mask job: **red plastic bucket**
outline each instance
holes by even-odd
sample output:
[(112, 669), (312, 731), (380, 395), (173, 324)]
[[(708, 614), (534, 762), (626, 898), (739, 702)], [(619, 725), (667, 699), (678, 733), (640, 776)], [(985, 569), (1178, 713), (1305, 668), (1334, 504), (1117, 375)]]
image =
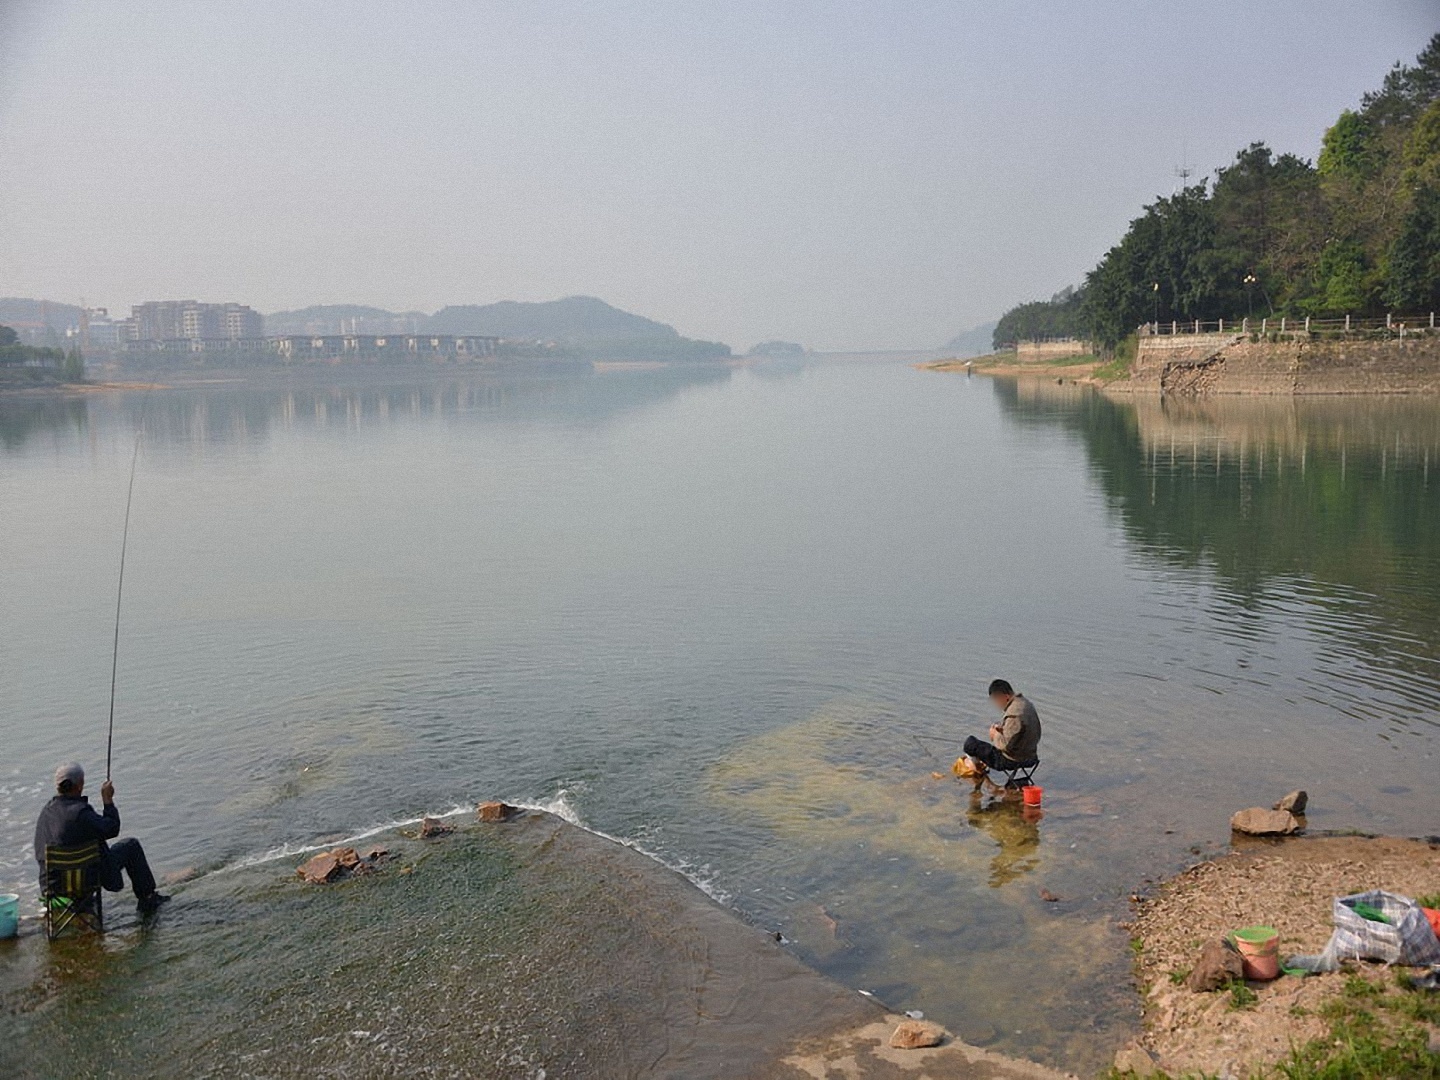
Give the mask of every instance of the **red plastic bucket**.
[(1025, 806), (1037, 807), (1042, 804), (1043, 792), (1043, 788), (1035, 785), (1027, 785), (1022, 790), (1022, 794)]

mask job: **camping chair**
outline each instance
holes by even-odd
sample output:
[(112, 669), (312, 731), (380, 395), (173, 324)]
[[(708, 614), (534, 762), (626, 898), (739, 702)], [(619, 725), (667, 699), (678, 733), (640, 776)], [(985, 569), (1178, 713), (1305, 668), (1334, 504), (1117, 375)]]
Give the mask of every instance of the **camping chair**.
[(1003, 772), (1007, 778), (1003, 786), (1007, 788), (1021, 788), (1033, 784), (1033, 775), (1040, 765), (1040, 760), (1038, 758), (1022, 763), (1010, 763), (1005, 766), (991, 766), (989, 772)]
[(70, 924), (78, 921), (100, 933), (104, 931), (101, 873), (101, 848), (98, 840), (86, 844), (73, 846), (45, 846), (45, 888), (43, 898), (47, 938), (53, 942)]

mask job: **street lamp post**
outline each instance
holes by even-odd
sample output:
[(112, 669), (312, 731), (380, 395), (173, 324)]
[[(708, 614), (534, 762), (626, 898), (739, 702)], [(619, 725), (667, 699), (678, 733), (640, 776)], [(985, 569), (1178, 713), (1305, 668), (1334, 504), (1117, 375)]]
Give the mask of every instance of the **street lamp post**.
[(1158, 307), (1160, 286), (1157, 281), (1152, 284), (1153, 310), (1153, 325), (1158, 333)]
[(1247, 319), (1253, 315), (1252, 302), (1252, 293), (1253, 287), (1258, 281), (1257, 277), (1252, 273), (1247, 273), (1243, 280), (1246, 289), (1247, 299)]

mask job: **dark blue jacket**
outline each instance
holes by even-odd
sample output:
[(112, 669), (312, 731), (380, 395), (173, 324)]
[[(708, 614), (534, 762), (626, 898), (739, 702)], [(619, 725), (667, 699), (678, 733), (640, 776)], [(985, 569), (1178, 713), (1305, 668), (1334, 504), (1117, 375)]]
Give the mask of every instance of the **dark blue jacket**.
[(103, 851), (108, 850), (105, 841), (115, 838), (119, 833), (121, 825), (118, 809), (113, 803), (103, 807), (103, 815), (95, 811), (90, 805), (87, 797), (74, 795), (56, 795), (42, 810), (36, 825), (34, 848), (43, 887), (45, 851), (46, 846), (72, 846), (99, 840)]

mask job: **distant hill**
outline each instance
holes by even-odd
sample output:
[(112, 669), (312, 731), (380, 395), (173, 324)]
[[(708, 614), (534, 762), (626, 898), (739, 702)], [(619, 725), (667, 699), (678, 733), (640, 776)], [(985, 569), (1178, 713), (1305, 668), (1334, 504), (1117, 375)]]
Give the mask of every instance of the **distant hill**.
[(515, 341), (552, 342), (563, 349), (592, 355), (667, 356), (684, 357), (729, 356), (729, 346), (684, 338), (671, 326), (621, 310), (595, 297), (576, 296), (553, 301), (537, 302), (503, 301), (487, 305), (448, 306), (434, 314), (425, 326), (433, 332), (488, 334)]
[(989, 322), (962, 332), (945, 344), (944, 350), (962, 358), (987, 354), (992, 351), (992, 336), (997, 324), (996, 322)]
[(597, 298), (579, 296), (544, 302), (503, 301), (486, 305), (453, 305), (427, 316), (424, 312), (396, 313), (377, 308), (354, 305), (328, 305), (266, 315), (267, 334), (419, 332), (492, 335), (517, 343), (529, 343), (562, 353), (601, 357), (634, 357), (696, 358), (729, 356), (729, 347), (718, 343), (698, 341), (682, 337), (673, 327), (617, 308)]

